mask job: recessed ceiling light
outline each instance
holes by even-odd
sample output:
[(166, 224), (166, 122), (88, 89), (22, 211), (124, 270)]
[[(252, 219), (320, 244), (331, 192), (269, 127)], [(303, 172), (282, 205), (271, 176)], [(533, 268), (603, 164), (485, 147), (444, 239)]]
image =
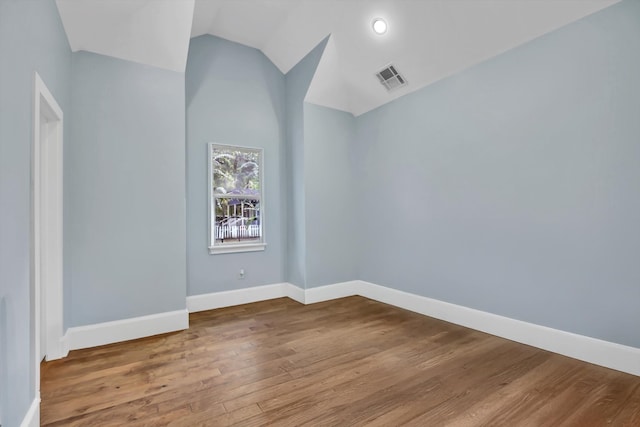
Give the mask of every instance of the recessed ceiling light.
[(377, 18), (373, 20), (372, 27), (374, 32), (379, 35), (386, 33), (387, 29), (387, 23), (381, 18)]

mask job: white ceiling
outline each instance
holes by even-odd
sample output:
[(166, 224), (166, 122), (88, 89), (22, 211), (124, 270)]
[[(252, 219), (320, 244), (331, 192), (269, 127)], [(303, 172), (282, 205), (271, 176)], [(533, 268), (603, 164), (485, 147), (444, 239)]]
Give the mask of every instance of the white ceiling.
[[(307, 101), (359, 115), (407, 93), (411, 92), (611, 5), (620, 0), (56, 0), (72, 50), (85, 50), (178, 71), (185, 70), (189, 38), (205, 34), (211, 34), (259, 49), (283, 72), (287, 72), (325, 37), (331, 36), (307, 96)], [(410, 83), (404, 87), (389, 93), (378, 81), (374, 73), (392, 62)], [(370, 27), (374, 17), (383, 17), (390, 27), (384, 36), (375, 35)]]
[(56, 0), (57, 5), (72, 51), (88, 51), (167, 69), (184, 72), (186, 63), (194, 10), (194, 0)]

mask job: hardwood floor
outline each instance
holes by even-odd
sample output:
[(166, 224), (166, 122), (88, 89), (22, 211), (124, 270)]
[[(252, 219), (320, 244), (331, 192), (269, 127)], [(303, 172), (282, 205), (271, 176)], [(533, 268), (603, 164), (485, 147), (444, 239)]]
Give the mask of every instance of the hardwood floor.
[(578, 361), (358, 297), (352, 297), (306, 306), (285, 298), (190, 315), (191, 328), (181, 332), (73, 352), (64, 360), (42, 363), (42, 386), (41, 423), (47, 426), (225, 426), (230, 425), (253, 426), (342, 426), (353, 425), (388, 426), (640, 426), (640, 378)]

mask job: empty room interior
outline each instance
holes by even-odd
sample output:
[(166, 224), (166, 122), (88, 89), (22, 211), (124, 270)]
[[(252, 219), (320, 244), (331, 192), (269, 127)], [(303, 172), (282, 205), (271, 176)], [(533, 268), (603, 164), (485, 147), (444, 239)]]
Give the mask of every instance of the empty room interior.
[(201, 425), (558, 426), (640, 425), (640, 0), (0, 0), (0, 427)]

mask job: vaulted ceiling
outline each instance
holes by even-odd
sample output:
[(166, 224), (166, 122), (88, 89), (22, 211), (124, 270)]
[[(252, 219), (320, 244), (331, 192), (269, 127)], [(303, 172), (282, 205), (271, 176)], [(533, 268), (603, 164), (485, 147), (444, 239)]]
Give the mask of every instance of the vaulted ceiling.
[[(616, 3), (621, 0), (56, 0), (72, 51), (84, 50), (181, 72), (185, 70), (190, 37), (211, 34), (261, 50), (284, 74), (325, 38), (330, 38), (307, 95), (307, 101), (359, 115), (405, 94), (416, 90)], [(386, 91), (374, 74), (391, 62), (410, 83), (394, 91)], [(385, 18), (389, 30), (383, 35), (376, 35), (371, 28), (373, 18)]]

